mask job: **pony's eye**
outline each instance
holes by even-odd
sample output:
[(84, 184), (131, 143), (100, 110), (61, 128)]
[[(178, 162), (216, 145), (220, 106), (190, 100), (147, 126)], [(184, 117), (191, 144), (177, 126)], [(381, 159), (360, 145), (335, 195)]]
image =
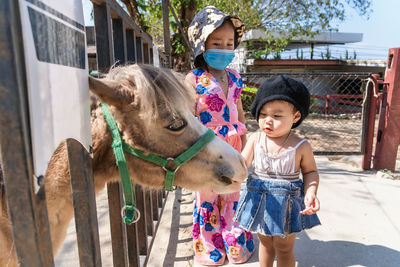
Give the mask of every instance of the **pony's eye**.
[(166, 127), (168, 130), (176, 132), (181, 130), (186, 127), (187, 123), (182, 119), (178, 119), (174, 120), (171, 124)]

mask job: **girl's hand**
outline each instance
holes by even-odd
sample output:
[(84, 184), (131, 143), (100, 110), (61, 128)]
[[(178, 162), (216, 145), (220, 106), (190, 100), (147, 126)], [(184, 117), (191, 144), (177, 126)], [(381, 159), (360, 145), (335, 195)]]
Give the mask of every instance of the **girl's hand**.
[(316, 194), (306, 194), (305, 197), (304, 201), (305, 205), (305, 209), (299, 213), (309, 215), (315, 214), (320, 208), (320, 204), (318, 198), (314, 195)]

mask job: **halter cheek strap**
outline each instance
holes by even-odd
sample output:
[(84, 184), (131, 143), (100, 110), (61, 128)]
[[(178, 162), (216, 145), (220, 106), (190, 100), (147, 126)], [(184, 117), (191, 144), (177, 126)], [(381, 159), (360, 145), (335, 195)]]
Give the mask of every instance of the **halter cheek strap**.
[[(168, 191), (172, 191), (176, 172), (179, 168), (182, 165), (193, 157), (215, 137), (215, 133), (209, 128), (204, 135), (195, 143), (191, 147), (176, 158), (165, 158), (151, 153), (147, 154), (140, 150), (132, 147), (123, 141), (116, 123), (109, 109), (107, 104), (103, 103), (101, 105), (103, 111), (103, 115), (113, 138), (112, 146), (116, 160), (121, 180), (123, 191), (124, 200), (125, 204), (121, 212), (125, 223), (130, 224), (137, 222), (140, 218), (140, 214), (136, 207), (136, 200), (132, 185), (130, 178), (129, 171), (125, 156), (124, 151), (161, 167), (166, 171), (166, 176), (164, 188)], [(166, 167), (169, 162), (173, 162), (175, 165), (175, 169), (169, 169)]]

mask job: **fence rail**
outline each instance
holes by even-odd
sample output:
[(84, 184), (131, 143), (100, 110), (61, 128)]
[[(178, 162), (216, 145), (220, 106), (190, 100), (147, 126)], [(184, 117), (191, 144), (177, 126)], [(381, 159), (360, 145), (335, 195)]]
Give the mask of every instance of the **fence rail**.
[[(0, 39), (1, 53), (0, 68), (4, 75), (0, 75), (0, 87), (4, 89), (0, 96), (0, 163), (0, 216), (9, 215), (12, 224), (13, 240), (9, 250), (12, 257), (14, 247), (21, 266), (54, 266), (48, 219), (43, 184), (36, 191), (34, 186), (37, 182), (34, 176), (28, 100), (28, 85), (25, 62), (19, 1), (4, 0), (0, 2), (0, 17), (5, 19), (0, 21)], [(135, 191), (137, 198), (137, 206), (142, 216), (138, 223), (128, 226), (122, 223), (121, 216), (122, 195), (120, 186), (117, 182), (107, 185), (113, 259), (113, 266), (145, 266), (155, 236), (166, 197), (165, 191), (147, 191), (135, 184)], [(92, 0), (94, 12), (97, 66), (100, 73), (106, 73), (113, 64), (140, 63), (153, 64), (153, 46), (151, 37), (141, 30), (115, 0)], [(94, 196), (91, 157), (82, 144), (73, 139), (67, 139), (72, 195), (74, 205), (79, 261), (81, 266), (101, 266), (101, 260), (98, 227)], [(33, 1), (41, 7), (48, 7), (40, 1)], [(72, 42), (66, 35), (65, 42)], [(44, 25), (42, 31), (48, 32)]]
[[(258, 88), (267, 79), (277, 75), (286, 75), (303, 82), (309, 90), (311, 95), (310, 115), (303, 122), (295, 131), (309, 140), (316, 154), (331, 155), (363, 154), (363, 137), (366, 126), (363, 119), (364, 113), (363, 100), (366, 83), (364, 82), (372, 75), (369, 73), (313, 73), (246, 73), (242, 74), (244, 86)], [(250, 92), (246, 92), (246, 87), (242, 93), (250, 97), (243, 100), (245, 106), (250, 104), (255, 94)]]

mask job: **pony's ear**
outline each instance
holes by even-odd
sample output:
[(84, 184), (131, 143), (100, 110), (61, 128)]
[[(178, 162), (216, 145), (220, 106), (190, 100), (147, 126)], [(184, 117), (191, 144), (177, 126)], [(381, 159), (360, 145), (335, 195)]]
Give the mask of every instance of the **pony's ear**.
[(116, 106), (121, 106), (130, 103), (134, 101), (134, 95), (132, 90), (130, 90), (120, 82), (108, 80), (109, 79), (99, 79), (89, 76), (89, 89), (100, 98), (102, 102)]

